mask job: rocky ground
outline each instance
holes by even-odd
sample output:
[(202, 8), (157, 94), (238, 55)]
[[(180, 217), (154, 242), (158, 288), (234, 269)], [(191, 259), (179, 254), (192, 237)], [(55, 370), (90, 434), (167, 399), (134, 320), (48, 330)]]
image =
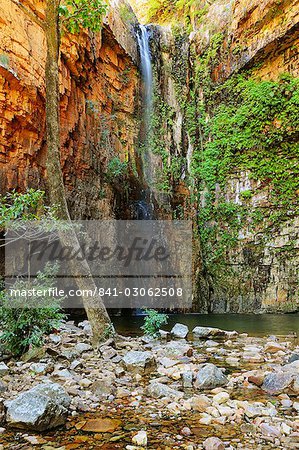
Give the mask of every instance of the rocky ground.
[(9, 449), (93, 449), (184, 449), (228, 450), (239, 449), (299, 449), (299, 343), (294, 336), (260, 338), (208, 328), (196, 327), (192, 333), (183, 325), (177, 324), (170, 334), (162, 331), (160, 339), (114, 337), (94, 351), (90, 344), (90, 328), (88, 322), (83, 322), (77, 326), (67, 321), (57, 333), (50, 335), (42, 349), (29, 351), (20, 361), (5, 359), (0, 363), (0, 412), (0, 448)]

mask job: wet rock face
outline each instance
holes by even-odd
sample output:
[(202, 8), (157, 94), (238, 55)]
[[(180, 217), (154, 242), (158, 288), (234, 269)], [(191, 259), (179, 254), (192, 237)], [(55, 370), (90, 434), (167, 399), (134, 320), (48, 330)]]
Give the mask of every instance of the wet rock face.
[(223, 373), (221, 369), (217, 368), (214, 364), (207, 364), (202, 368), (200, 369), (197, 375), (195, 383), (195, 387), (202, 390), (207, 389), (212, 389), (217, 387), (226, 385), (228, 383), (228, 379), (226, 377)]
[(11, 427), (25, 429), (30, 429), (36, 431), (42, 431), (56, 427), (65, 423), (68, 414), (68, 410), (71, 401), (63, 387), (55, 383), (43, 383), (21, 394), (13, 400), (4, 403), (7, 409), (6, 416), (6, 421)]

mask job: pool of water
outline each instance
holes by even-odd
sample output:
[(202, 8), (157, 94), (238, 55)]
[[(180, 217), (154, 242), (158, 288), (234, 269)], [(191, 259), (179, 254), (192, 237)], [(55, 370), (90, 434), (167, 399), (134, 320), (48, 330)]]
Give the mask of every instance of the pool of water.
[[(286, 335), (292, 333), (299, 333), (299, 314), (288, 314), (284, 315), (272, 314), (264, 314), (260, 315), (248, 314), (210, 314), (206, 315), (202, 314), (171, 314), (167, 325), (161, 327), (166, 330), (170, 330), (174, 324), (178, 322), (187, 325), (191, 331), (196, 326), (205, 326), (216, 327), (228, 330), (235, 330), (241, 333), (247, 333), (252, 336), (279, 335)], [(122, 316), (118, 317), (113, 317), (113, 321), (118, 332), (125, 335), (135, 335), (142, 334), (140, 328), (144, 320), (143, 316)]]

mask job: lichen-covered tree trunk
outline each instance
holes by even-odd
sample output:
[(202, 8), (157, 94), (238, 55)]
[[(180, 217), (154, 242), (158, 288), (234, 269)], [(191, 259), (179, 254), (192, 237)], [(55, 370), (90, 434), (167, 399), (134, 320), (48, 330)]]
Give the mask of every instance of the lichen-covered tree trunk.
[[(60, 0), (48, 0), (46, 7), (45, 29), (47, 48), (46, 73), (46, 118), (47, 140), (47, 177), (49, 197), (52, 205), (57, 205), (59, 219), (70, 221), (70, 217), (67, 204), (63, 180), (63, 176), (60, 159), (60, 124), (59, 101), (59, 49), (60, 43), (59, 20), (59, 6)], [(112, 329), (110, 319), (102, 300), (100, 296), (96, 295), (92, 298), (82, 296), (82, 301), (92, 328), (93, 338), (93, 344), (96, 345), (107, 335), (107, 331)], [(73, 259), (70, 263), (69, 270), (74, 274), (81, 274), (73, 280), (82, 292), (88, 290), (96, 291), (96, 286), (89, 267), (86, 260)], [(63, 245), (71, 246), (76, 253), (80, 246), (75, 232), (70, 225), (67, 231), (59, 231), (61, 241)]]

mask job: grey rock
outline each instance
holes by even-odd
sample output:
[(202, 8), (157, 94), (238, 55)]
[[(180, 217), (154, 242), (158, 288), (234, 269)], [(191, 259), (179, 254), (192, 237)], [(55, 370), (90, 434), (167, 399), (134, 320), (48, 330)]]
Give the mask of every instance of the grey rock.
[(71, 363), (69, 368), (72, 370), (76, 370), (78, 368), (82, 367), (82, 361), (78, 360), (73, 360), (75, 361), (71, 361), (73, 362)]
[(192, 388), (193, 384), (193, 372), (191, 371), (187, 371), (181, 374), (182, 380), (182, 382), (183, 388), (188, 389)]
[(217, 368), (214, 364), (207, 364), (198, 371), (195, 383), (195, 387), (199, 389), (212, 389), (217, 387), (226, 385), (228, 383), (228, 379), (226, 377), (223, 373), (221, 369)]
[(164, 345), (161, 349), (162, 356), (165, 356), (169, 358), (177, 357), (181, 357), (185, 355), (191, 356), (189, 355), (192, 354), (192, 348), (189, 344), (185, 343), (182, 341), (171, 341)]
[(49, 336), (49, 340), (55, 344), (59, 344), (61, 341), (61, 337), (59, 335), (55, 334), (50, 334)]
[(83, 343), (79, 343), (74, 347), (74, 351), (78, 354), (82, 354), (84, 352), (90, 351), (92, 350), (92, 346), (89, 344)]
[(133, 373), (138, 374), (136, 373), (142, 374), (149, 373), (153, 371), (156, 367), (156, 363), (154, 358), (151, 352), (147, 351), (139, 351), (131, 350), (124, 355), (123, 362), (127, 370)]
[(178, 360), (174, 360), (166, 357), (163, 357), (159, 359), (159, 363), (163, 365), (165, 368), (169, 368), (174, 366), (178, 364), (179, 362)]
[(159, 333), (162, 340), (166, 340), (166, 341), (170, 339), (170, 333), (164, 330), (159, 330)]
[(299, 360), (299, 354), (294, 353), (294, 354), (291, 355), (288, 361), (288, 363), (293, 363), (295, 361)]
[(178, 400), (180, 399), (184, 396), (183, 392), (174, 389), (165, 384), (154, 381), (149, 384), (149, 385), (147, 389), (147, 394), (154, 398), (161, 398), (165, 397), (171, 400)]
[(73, 376), (69, 370), (67, 369), (63, 369), (61, 370), (56, 370), (53, 372), (53, 376), (55, 376), (59, 378), (64, 378), (68, 379), (69, 378), (73, 378)]
[(51, 371), (51, 368), (53, 368), (53, 365), (49, 363), (32, 363), (30, 366), (30, 370), (37, 374), (44, 374)]
[(2, 376), (8, 374), (9, 370), (8, 366), (3, 362), (0, 362), (0, 375)]
[(201, 338), (207, 338), (213, 336), (226, 337), (230, 338), (239, 334), (235, 331), (227, 331), (216, 328), (208, 327), (196, 326), (192, 331), (192, 332), (196, 337)]
[(42, 431), (56, 427), (65, 423), (68, 414), (68, 410), (71, 400), (63, 388), (63, 387), (55, 383), (42, 383), (27, 391), (22, 393), (12, 401), (6, 401), (5, 405), (7, 409), (6, 416), (6, 420), (9, 425), (16, 428), (29, 429), (36, 431)]
[(171, 332), (172, 335), (177, 338), (181, 338), (183, 339), (188, 335), (189, 331), (188, 327), (186, 325), (178, 323), (176, 323), (172, 329)]
[(262, 389), (269, 393), (269, 394), (276, 395), (284, 392), (285, 393), (293, 395), (297, 395), (299, 392), (299, 374), (291, 370), (287, 371), (282, 371), (270, 373), (265, 376), (264, 381), (262, 385)]
[(109, 379), (105, 380), (99, 379), (101, 380), (96, 380), (90, 387), (90, 389), (95, 396), (99, 397), (106, 398), (110, 396), (110, 395), (114, 395), (116, 391), (116, 389), (112, 382), (112, 381), (114, 381)]

